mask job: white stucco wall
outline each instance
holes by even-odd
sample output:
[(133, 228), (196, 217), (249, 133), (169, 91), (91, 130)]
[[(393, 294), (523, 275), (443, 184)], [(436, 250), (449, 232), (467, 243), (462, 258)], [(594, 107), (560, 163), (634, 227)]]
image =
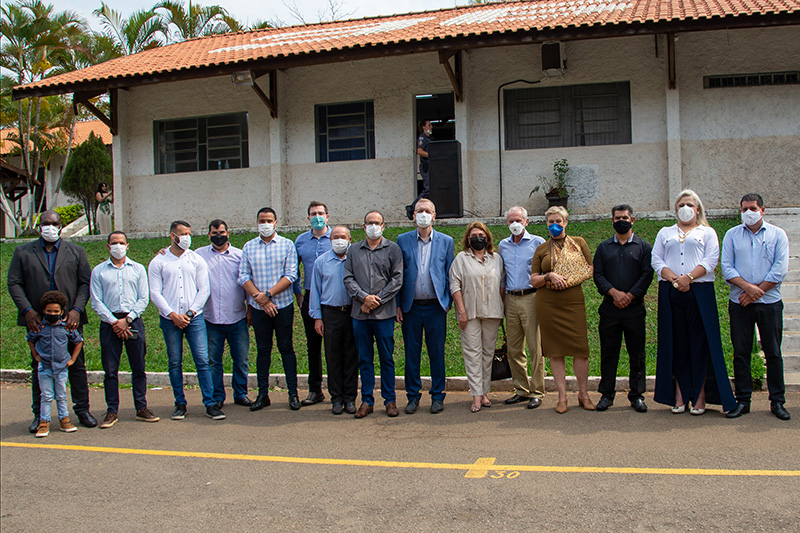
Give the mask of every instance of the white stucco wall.
[[(383, 211), (388, 222), (404, 218), (404, 206), (414, 197), (414, 94), (451, 91), (449, 81), (436, 53), (429, 53), (284, 70), (278, 74), (278, 120), (272, 119), (266, 107), (248, 87), (235, 88), (227, 77), (146, 86), (120, 92), (120, 133), (115, 139), (115, 169), (123, 186), (122, 214), (128, 231), (158, 231), (180, 216), (199, 228), (215, 217), (225, 218), (232, 227), (253, 226), (256, 209), (267, 204), (278, 210), (280, 224), (305, 225), (307, 202), (320, 199), (329, 205), (332, 223), (358, 223), (369, 208)], [(632, 144), (623, 145), (503, 151), (503, 201), (500, 197), (498, 159), (497, 89), (500, 84), (520, 78), (533, 81), (543, 78), (538, 44), (472, 50), (463, 54), (465, 102), (456, 103), (456, 136), (462, 143), (464, 208), (479, 216), (497, 216), (512, 204), (521, 203), (533, 214), (543, 212), (546, 200), (538, 193), (528, 200), (528, 193), (538, 182), (536, 175), (550, 173), (554, 159), (566, 158), (581, 172), (572, 212), (603, 212), (622, 200), (640, 210), (668, 209), (674, 190), (688, 186), (697, 189), (709, 207), (730, 207), (745, 190), (762, 190), (771, 205), (799, 205), (798, 174), (800, 86), (703, 90), (702, 75), (796, 69), (800, 46), (796, 27), (681, 34), (677, 43), (678, 91), (667, 89), (666, 40), (652, 36), (566, 42), (567, 70), (563, 77), (544, 79), (538, 86), (630, 81), (631, 91)], [(153, 120), (248, 111), (249, 117), (250, 168), (153, 176)], [(314, 104), (374, 100), (376, 155), (374, 160), (328, 163), (315, 163)]]

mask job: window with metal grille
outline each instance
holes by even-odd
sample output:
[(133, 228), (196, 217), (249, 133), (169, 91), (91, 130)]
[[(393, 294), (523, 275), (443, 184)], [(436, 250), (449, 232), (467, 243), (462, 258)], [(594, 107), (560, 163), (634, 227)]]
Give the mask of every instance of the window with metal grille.
[(349, 161), (354, 160), (375, 159), (374, 107), (372, 101), (315, 105), (316, 136), (316, 162), (322, 162)]
[(746, 74), (722, 75), (704, 76), (704, 88), (750, 87), (755, 86), (764, 86), (783, 85), (800, 84), (800, 71), (787, 71), (783, 72), (754, 73)]
[(504, 91), (505, 126), (505, 146), (507, 150), (578, 146), (589, 146), (631, 143), (630, 82), (519, 89), (508, 89)]
[(155, 174), (159, 174), (241, 168), (249, 168), (248, 137), (248, 120), (247, 113), (232, 114), (154, 121)]

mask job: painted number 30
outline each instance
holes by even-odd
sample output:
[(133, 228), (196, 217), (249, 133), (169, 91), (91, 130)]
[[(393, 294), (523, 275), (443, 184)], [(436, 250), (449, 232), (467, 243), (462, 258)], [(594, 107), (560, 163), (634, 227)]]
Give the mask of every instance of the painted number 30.
[(504, 478), (509, 479), (513, 479), (519, 476), (521, 472), (515, 471), (510, 471), (498, 470), (491, 474), (490, 477), (496, 479), (500, 479)]

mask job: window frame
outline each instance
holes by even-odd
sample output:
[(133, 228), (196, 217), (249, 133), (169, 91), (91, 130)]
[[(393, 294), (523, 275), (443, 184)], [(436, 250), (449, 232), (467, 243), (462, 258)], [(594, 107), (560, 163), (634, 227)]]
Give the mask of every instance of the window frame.
[[(504, 146), (506, 151), (515, 150), (632, 144), (630, 81), (524, 88), (504, 89)], [(580, 131), (587, 125), (592, 125), (596, 131)], [(590, 118), (580, 120), (581, 114)], [(528, 111), (521, 111), (527, 105)], [(525, 119), (534, 121), (525, 123)]]
[[(246, 111), (239, 112), (153, 120), (154, 158), (154, 175), (234, 169), (249, 168), (249, 117)], [(236, 156), (223, 157), (225, 152), (237, 151)], [(238, 127), (237, 134), (230, 131)], [(236, 139), (226, 143), (223, 139)], [(167, 137), (171, 134), (173, 138), (168, 141)], [(230, 162), (236, 162), (231, 167)]]
[[(314, 105), (315, 140), (315, 161), (319, 163), (369, 160), (376, 158), (375, 139), (374, 100), (359, 100), (357, 101), (326, 103)], [(363, 111), (347, 111), (347, 109), (363, 104)], [(352, 129), (363, 128), (363, 134), (352, 134)], [(331, 135), (332, 130), (340, 130), (338, 135)], [(362, 145), (357, 145), (360, 139), (364, 139)], [(331, 117), (338, 119), (331, 124)], [(363, 121), (356, 120), (361, 114)], [(360, 157), (358, 151), (364, 152)], [(333, 158), (330, 154), (337, 154)], [(331, 110), (339, 112), (330, 113)]]

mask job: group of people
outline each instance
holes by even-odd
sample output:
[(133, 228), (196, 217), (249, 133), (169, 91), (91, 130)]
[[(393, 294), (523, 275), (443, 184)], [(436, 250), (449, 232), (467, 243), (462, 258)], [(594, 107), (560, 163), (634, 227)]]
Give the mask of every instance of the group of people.
[[(19, 311), (19, 324), (27, 328), (32, 357), (32, 433), (41, 438), (49, 434), (51, 403), (55, 397), (61, 431), (75, 431), (67, 412), (66, 382), (69, 377), (75, 414), (82, 425), (93, 428), (98, 422), (90, 413), (82, 336), (88, 302), (101, 319), (99, 334), (107, 411), (99, 427), (110, 428), (119, 420), (118, 370), (124, 347), (130, 364), (137, 421), (156, 422), (160, 419), (147, 407), (143, 312), (151, 299), (159, 311), (175, 403), (171, 418), (178, 421), (188, 415), (183, 386), (183, 339), (188, 340), (207, 417), (224, 420), (223, 352), (226, 341), (231, 355), (233, 402), (255, 411), (268, 407), (273, 334), (281, 357), (291, 410), (323, 401), (322, 346), (332, 413), (366, 417), (375, 410), (375, 347), (378, 353), (381, 395), (387, 416), (399, 416), (395, 391), (394, 326), (400, 322), (405, 346), (406, 415), (416, 413), (422, 400), (421, 359), (423, 336), (430, 363), (430, 413), (442, 412), (445, 399), (445, 343), (449, 308), (455, 308), (473, 413), (492, 406), (489, 396), (492, 365), (501, 323), (507, 328), (507, 355), (515, 391), (504, 403), (539, 407), (545, 394), (544, 356), (548, 358), (558, 393), (557, 413), (567, 412), (566, 357), (572, 357), (580, 408), (603, 411), (614, 404), (617, 369), (623, 335), (630, 360), (629, 403), (638, 412), (645, 412), (645, 296), (656, 272), (658, 279), (658, 351), (654, 401), (670, 406), (673, 413), (703, 414), (707, 403), (721, 404), (730, 418), (749, 413), (752, 383), (750, 366), (754, 329), (758, 325), (767, 365), (767, 382), (772, 413), (786, 420), (781, 344), (782, 312), (780, 285), (788, 269), (788, 241), (784, 231), (762, 220), (765, 208), (759, 194), (745, 194), (740, 203), (742, 223), (727, 232), (722, 246), (722, 274), (731, 287), (729, 306), (734, 367), (735, 395), (729, 384), (722, 349), (713, 281), (720, 253), (717, 235), (707, 222), (703, 205), (695, 193), (686, 189), (675, 202), (678, 223), (660, 230), (653, 246), (634, 233), (634, 208), (623, 203), (612, 208), (613, 234), (592, 254), (583, 238), (567, 234), (569, 214), (562, 206), (545, 211), (548, 241), (527, 232), (528, 214), (522, 206), (510, 207), (505, 216), (511, 235), (495, 245), (491, 231), (479, 221), (468, 224), (456, 256), (453, 238), (432, 228), (437, 214), (432, 200), (420, 197), (414, 205), (415, 229), (400, 235), (395, 243), (383, 236), (385, 225), (381, 212), (371, 210), (364, 218), (365, 239), (353, 244), (347, 226), (329, 227), (327, 205), (312, 201), (307, 210), (311, 228), (293, 242), (277, 233), (277, 212), (266, 206), (255, 215), (259, 234), (240, 249), (230, 245), (228, 224), (218, 218), (208, 225), (210, 244), (193, 251), (190, 223), (178, 219), (170, 225), (170, 244), (151, 260), (148, 269), (127, 257), (129, 244), (123, 231), (112, 232), (106, 240), (110, 258), (91, 270), (82, 247), (60, 240), (60, 215), (50, 210), (41, 216), (40, 239), (17, 247), (9, 267), (8, 288)], [(600, 293), (601, 397), (596, 406), (588, 396), (589, 348), (582, 282), (593, 279)], [(300, 400), (292, 335), (295, 298), (300, 308), (306, 336), (309, 370), (307, 398)], [(258, 393), (254, 401), (247, 396), (249, 326), (256, 336)], [(361, 379), (361, 404), (356, 408), (359, 374)]]

